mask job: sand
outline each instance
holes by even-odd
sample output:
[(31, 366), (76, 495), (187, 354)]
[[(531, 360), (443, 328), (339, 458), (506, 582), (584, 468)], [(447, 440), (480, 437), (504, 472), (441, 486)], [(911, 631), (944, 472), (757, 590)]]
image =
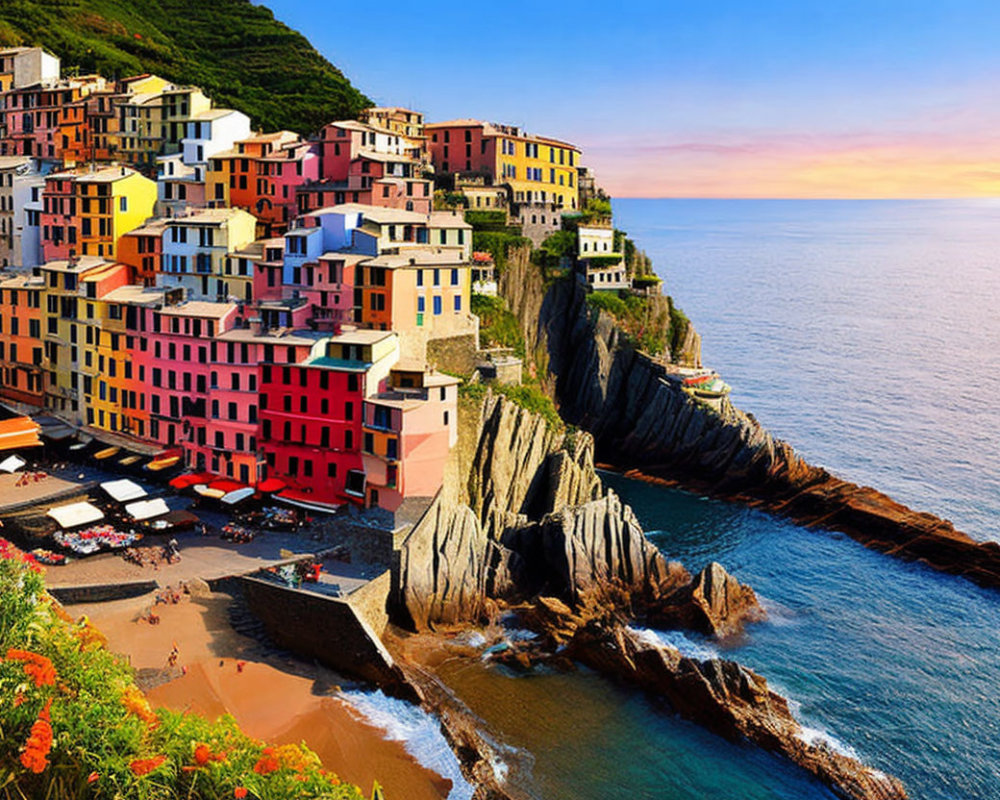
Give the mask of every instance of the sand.
[[(76, 617), (86, 614), (108, 639), (108, 648), (127, 655), (142, 678), (164, 669), (175, 678), (146, 692), (154, 706), (199, 713), (212, 718), (230, 712), (248, 735), (275, 743), (305, 743), (319, 755), (325, 767), (369, 794), (376, 779), (390, 800), (440, 800), (447, 797), (451, 782), (420, 766), (405, 750), (402, 743), (385, 740), (383, 731), (366, 723), (351, 706), (329, 694), (335, 690), (337, 674), (316, 666), (263, 653), (257, 642), (237, 634), (230, 625), (227, 610), (232, 598), (218, 593), (206, 597), (186, 598), (178, 604), (156, 606), (161, 622), (157, 625), (133, 621), (141, 609), (149, 605), (150, 597), (67, 608)], [(175, 643), (179, 653), (176, 668), (170, 669), (167, 661)]]

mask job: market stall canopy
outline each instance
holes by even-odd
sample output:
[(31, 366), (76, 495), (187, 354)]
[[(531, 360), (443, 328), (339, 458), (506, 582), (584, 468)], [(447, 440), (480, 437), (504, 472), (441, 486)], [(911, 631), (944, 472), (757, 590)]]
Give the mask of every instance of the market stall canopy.
[(121, 479), (102, 483), (101, 488), (111, 497), (118, 502), (123, 503), (139, 499), (147, 496), (146, 490), (138, 484), (128, 479)]
[(25, 466), (27, 462), (23, 459), (16, 455), (12, 455), (0, 462), (0, 471), (9, 473), (13, 473)]
[(153, 499), (140, 501), (128, 504), (125, 507), (126, 512), (136, 520), (140, 521), (168, 514), (170, 510), (165, 501), (161, 498), (155, 498)]
[(92, 523), (101, 520), (104, 516), (100, 509), (87, 502), (80, 502), (53, 508), (47, 512), (47, 516), (52, 518), (63, 528), (72, 528)]
[(181, 475), (174, 478), (169, 481), (169, 485), (174, 489), (181, 490), (189, 488), (199, 484), (207, 484), (212, 481), (214, 477), (211, 473), (202, 472), (192, 474), (190, 473)]
[(150, 471), (159, 472), (176, 466), (181, 460), (179, 456), (167, 456), (169, 457), (159, 458), (154, 460), (147, 464), (145, 468)]
[(280, 491), (287, 488), (286, 482), (276, 478), (269, 478), (260, 483), (257, 487), (258, 491), (266, 493), (272, 493)]
[(253, 496), (257, 492), (251, 487), (245, 487), (228, 492), (220, 498), (221, 502), (228, 505), (235, 505)]
[(193, 487), (194, 492), (204, 497), (216, 499), (221, 499), (226, 493), (218, 489), (214, 489), (204, 484), (200, 484)]
[(297, 507), (316, 512), (333, 514), (342, 506), (337, 504), (328, 504), (315, 500), (311, 494), (291, 489), (287, 489), (275, 496), (277, 499)]
[(39, 434), (41, 427), (29, 417), (17, 417), (6, 420), (0, 420), (0, 451), (40, 446)]
[(227, 479), (221, 479), (213, 482), (209, 483), (209, 488), (220, 491), (224, 494), (229, 493), (244, 488), (243, 484)]

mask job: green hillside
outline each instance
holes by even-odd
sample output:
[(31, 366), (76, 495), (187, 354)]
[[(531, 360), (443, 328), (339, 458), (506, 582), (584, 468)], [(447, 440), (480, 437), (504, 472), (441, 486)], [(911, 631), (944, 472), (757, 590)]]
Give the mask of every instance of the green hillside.
[(77, 66), (82, 73), (97, 72), (113, 78), (151, 71), (175, 82), (201, 86), (217, 105), (236, 108), (251, 116), (254, 126), (266, 130), (287, 129), (309, 134), (333, 119), (354, 118), (369, 102), (338, 69), (323, 58), (302, 35), (276, 20), (269, 9), (241, 0), (0, 0), (0, 45), (41, 45), (62, 58), (64, 71)]

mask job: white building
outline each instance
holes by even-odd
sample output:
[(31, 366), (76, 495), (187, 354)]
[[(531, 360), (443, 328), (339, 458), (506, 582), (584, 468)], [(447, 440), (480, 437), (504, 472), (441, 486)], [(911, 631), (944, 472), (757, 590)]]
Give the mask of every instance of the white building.
[(0, 90), (4, 91), (58, 80), (60, 76), (60, 59), (38, 47), (17, 47), (0, 50)]
[(230, 109), (212, 109), (195, 114), (187, 122), (186, 136), (182, 141), (182, 156), (184, 164), (201, 168), (200, 180), (204, 180), (204, 167), (211, 156), (234, 147), (236, 142), (250, 137), (251, 131), (250, 118), (241, 112)]
[(590, 225), (579, 225), (578, 232), (578, 261), (583, 267), (588, 285), (594, 290), (617, 290), (631, 288), (631, 282), (628, 277), (623, 254), (615, 251), (614, 244), (614, 229), (609, 225)]

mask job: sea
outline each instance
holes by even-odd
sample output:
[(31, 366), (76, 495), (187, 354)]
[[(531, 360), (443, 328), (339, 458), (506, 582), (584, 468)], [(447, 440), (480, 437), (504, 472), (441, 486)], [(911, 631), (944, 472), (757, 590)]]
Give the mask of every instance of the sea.
[[(732, 399), (813, 462), (855, 482), (870, 484), (919, 510), (932, 511), (981, 541), (1000, 538), (1000, 201), (619, 200), (614, 203), (616, 222), (651, 256), (665, 286), (703, 336), (703, 359), (733, 387)], [(835, 532), (808, 530), (755, 509), (606, 475), (605, 479), (636, 511), (649, 536), (663, 552), (694, 571), (715, 560), (756, 589), (769, 616), (726, 647), (692, 636), (648, 631), (695, 655), (719, 653), (753, 667), (789, 698), (809, 740), (821, 740), (903, 780), (914, 800), (980, 800), (1000, 797), (1000, 593), (871, 551)], [(521, 677), (484, 663), (454, 661), (441, 666), (442, 677), (510, 744), (530, 754), (532, 791), (545, 800), (832, 798), (831, 792), (790, 763), (745, 744), (730, 743), (673, 716), (655, 701), (584, 670), (568, 674), (543, 671)]]

